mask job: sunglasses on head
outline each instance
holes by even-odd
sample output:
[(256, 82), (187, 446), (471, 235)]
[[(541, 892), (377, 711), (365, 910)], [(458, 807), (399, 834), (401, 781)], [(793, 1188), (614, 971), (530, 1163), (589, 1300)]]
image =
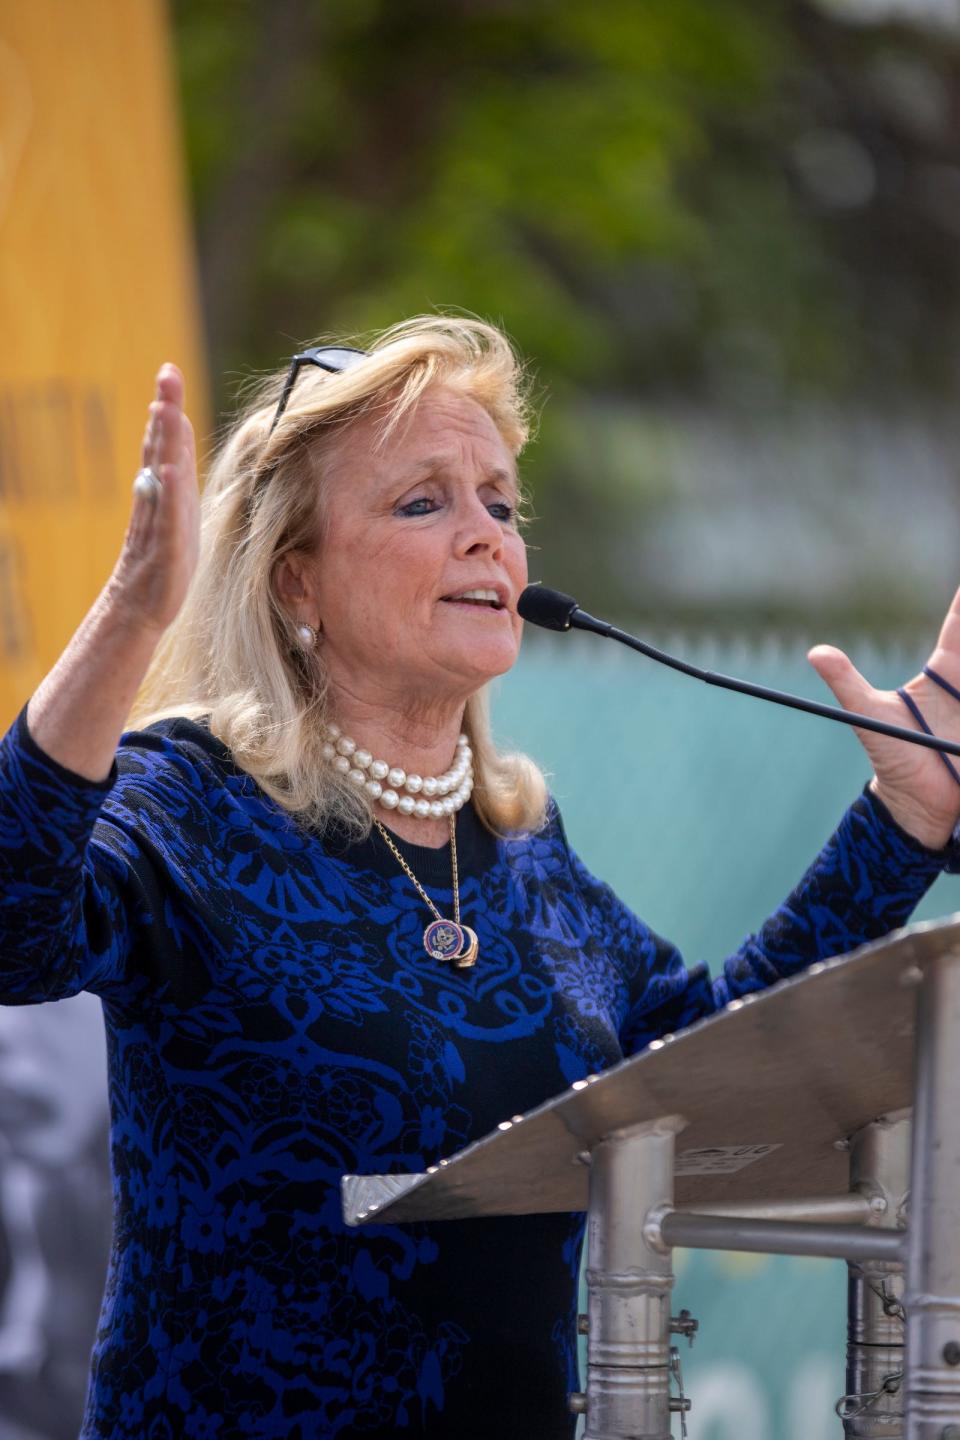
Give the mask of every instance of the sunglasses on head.
[(292, 357), (291, 363), (270, 429), (271, 434), (285, 410), (300, 370), (307, 365), (312, 365), (331, 373), (340, 373), (367, 358), (368, 352), (349, 347), (310, 347)]

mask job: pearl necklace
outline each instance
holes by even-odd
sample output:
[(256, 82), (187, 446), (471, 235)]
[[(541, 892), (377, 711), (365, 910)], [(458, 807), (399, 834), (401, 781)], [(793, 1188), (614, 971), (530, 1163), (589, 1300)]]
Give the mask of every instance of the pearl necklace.
[(455, 815), (469, 799), (474, 783), (471, 748), (466, 734), (459, 735), (453, 766), (441, 776), (421, 776), (374, 757), (332, 723), (325, 726), (326, 739), (322, 747), (322, 756), (370, 798), (388, 810), (396, 809), (398, 813), (423, 819), (437, 819)]

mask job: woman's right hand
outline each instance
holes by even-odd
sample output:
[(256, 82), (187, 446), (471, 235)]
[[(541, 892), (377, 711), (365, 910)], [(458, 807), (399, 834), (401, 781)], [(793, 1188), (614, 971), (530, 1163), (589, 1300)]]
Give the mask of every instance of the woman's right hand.
[(159, 477), (160, 485), (152, 497), (135, 489), (131, 517), (119, 557), (107, 589), (107, 596), (121, 606), (128, 622), (158, 637), (179, 612), (198, 561), (198, 499), (194, 434), (191, 423), (184, 412), (184, 380), (179, 368), (168, 362), (161, 367), (156, 379), (156, 397), (151, 404), (143, 441), (141, 463)]
[(108, 777), (121, 733), (161, 636), (181, 607), (198, 560), (198, 503), (193, 430), (183, 411), (184, 379), (175, 365), (165, 364), (159, 371), (142, 449), (142, 463), (155, 471), (161, 484), (153, 499), (136, 488), (129, 526), (112, 576), (55, 665), (39, 685), (28, 706), (27, 723), (34, 740), (49, 756), (80, 776), (98, 782)]

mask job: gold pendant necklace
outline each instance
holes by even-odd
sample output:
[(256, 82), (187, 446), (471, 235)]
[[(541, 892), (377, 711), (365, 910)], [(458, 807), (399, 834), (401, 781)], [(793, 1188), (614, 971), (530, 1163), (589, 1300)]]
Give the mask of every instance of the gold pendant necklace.
[(468, 968), (474, 965), (479, 951), (478, 937), (471, 928), (461, 923), (456, 840), (456, 816), (450, 815), (450, 825), (454, 910), (454, 920), (443, 917), (420, 883), (381, 823), (374, 817), (373, 824), (401, 867), (433, 914), (435, 918), (425, 929), (423, 937), (424, 948), (433, 959), (452, 962), (456, 968)]

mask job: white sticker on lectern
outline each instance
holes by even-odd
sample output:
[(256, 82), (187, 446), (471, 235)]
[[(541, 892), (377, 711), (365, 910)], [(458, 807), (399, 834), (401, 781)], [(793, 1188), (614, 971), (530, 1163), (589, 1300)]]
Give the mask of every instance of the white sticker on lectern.
[(676, 1157), (675, 1174), (680, 1176), (716, 1174), (732, 1174), (762, 1159), (782, 1146), (779, 1144), (755, 1144), (736, 1146), (695, 1148), (680, 1152)]

